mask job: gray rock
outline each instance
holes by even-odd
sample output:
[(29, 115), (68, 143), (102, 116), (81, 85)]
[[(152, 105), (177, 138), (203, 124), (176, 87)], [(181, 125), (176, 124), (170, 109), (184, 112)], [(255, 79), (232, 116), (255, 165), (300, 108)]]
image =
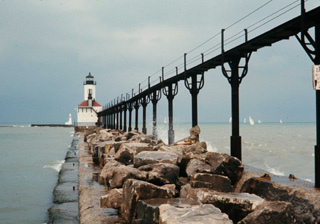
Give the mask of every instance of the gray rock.
[[(297, 223), (320, 223), (320, 195), (317, 189), (308, 186), (308, 182), (301, 183), (301, 180), (290, 180), (286, 177), (282, 178), (267, 175), (268, 178), (264, 177), (257, 177), (251, 178), (245, 181), (241, 189), (241, 192), (246, 192), (255, 194), (267, 200), (272, 201), (283, 201), (292, 203), (294, 208), (295, 218)], [(273, 182), (272, 179), (279, 179), (280, 183)]]
[(163, 204), (168, 204), (177, 207), (183, 208), (190, 207), (193, 205), (200, 205), (200, 203), (190, 199), (182, 198), (172, 198), (168, 199), (160, 198), (153, 198), (155, 199), (140, 200), (137, 202), (137, 206), (136, 219), (140, 221), (140, 223), (154, 224), (158, 224), (159, 222), (159, 206)]
[(214, 207), (214, 206), (209, 204), (203, 205), (195, 205), (190, 207), (184, 208), (178, 208), (168, 204), (164, 204), (159, 207), (159, 224), (174, 224), (178, 223), (191, 224), (206, 224), (210, 223), (221, 224), (232, 224), (233, 222), (229, 219), (227, 215), (222, 213), (219, 209)]
[(207, 152), (206, 157), (206, 162), (210, 164), (211, 166), (212, 173), (214, 173), (223, 175), (228, 176), (231, 181), (231, 185), (235, 185), (239, 179), (240, 179), (243, 172), (244, 168), (240, 160), (234, 157), (221, 153)]
[(205, 204), (211, 204), (220, 209), (224, 213), (228, 214), (229, 218), (233, 220), (234, 224), (238, 222), (252, 212), (256, 207), (264, 202), (264, 199), (256, 195), (245, 193), (227, 193), (211, 191), (206, 192), (202, 191), (197, 193), (198, 200)]
[[(251, 213), (239, 222), (237, 223), (240, 224), (262, 224), (260, 223), (269, 224), (273, 224), (294, 223), (299, 223), (294, 217), (294, 213), (292, 204), (288, 202), (284, 202), (278, 201), (270, 202), (266, 201), (266, 202), (260, 205)], [(300, 222), (303, 223), (305, 222)]]
[(176, 165), (178, 161), (178, 157), (176, 154), (167, 152), (157, 151), (143, 151), (145, 152), (141, 152), (134, 157), (134, 167), (139, 167), (145, 165), (159, 163), (168, 163)]
[(106, 195), (101, 196), (100, 202), (100, 206), (103, 208), (107, 207), (108, 208), (113, 208), (118, 209), (121, 207), (123, 195), (123, 190), (122, 188), (120, 189), (113, 189), (109, 191), (108, 192)]
[(216, 174), (199, 173), (193, 174), (195, 175), (190, 176), (190, 183), (192, 187), (197, 188), (207, 188), (222, 192), (231, 192), (233, 188), (232, 188), (230, 179), (228, 177)]
[(192, 176), (197, 173), (203, 172), (203, 170), (210, 170), (211, 168), (211, 166), (204, 161), (196, 159), (192, 159), (187, 165), (186, 168), (186, 173), (189, 177)]
[(129, 223), (131, 223), (134, 219), (136, 215), (136, 205), (138, 201), (139, 200), (155, 198), (170, 198), (174, 195), (166, 188), (160, 187), (150, 183), (143, 181), (136, 180), (132, 179), (127, 179), (129, 180), (126, 180), (123, 186), (123, 202), (121, 208), (121, 214), (124, 219)]
[(152, 164), (141, 166), (138, 169), (142, 171), (146, 171), (148, 172), (146, 180), (151, 183), (158, 185), (170, 184), (174, 184), (178, 181), (179, 177), (179, 172), (180, 168), (177, 166), (172, 164), (166, 163), (158, 163), (156, 164)]
[(101, 129), (98, 135), (97, 138), (99, 141), (109, 141), (113, 140), (114, 137), (113, 134), (104, 129), (102, 129), (102, 131)]
[(207, 188), (193, 188), (189, 183), (187, 184), (182, 186), (180, 192), (180, 197), (183, 198), (187, 198), (195, 200), (200, 202), (198, 194), (202, 195), (204, 191), (205, 192), (211, 191)]
[(122, 188), (123, 184), (127, 179), (131, 178), (141, 180), (146, 180), (147, 176), (147, 172), (141, 171), (135, 168), (128, 166), (123, 165), (118, 162), (118, 163), (114, 162), (111, 162), (106, 164), (101, 172), (100, 177), (100, 181), (106, 184), (108, 187), (113, 188)]
[(115, 156), (116, 159), (121, 162), (127, 164), (133, 163), (133, 158), (139, 153), (145, 151), (153, 151), (153, 147), (151, 146), (147, 143), (141, 143), (134, 142), (130, 143), (123, 143), (120, 147)]

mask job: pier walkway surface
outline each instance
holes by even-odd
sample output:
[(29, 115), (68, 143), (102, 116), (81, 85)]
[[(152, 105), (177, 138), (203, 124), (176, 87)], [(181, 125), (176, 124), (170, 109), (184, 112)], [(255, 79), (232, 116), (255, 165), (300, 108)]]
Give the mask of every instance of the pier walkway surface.
[(195, 136), (200, 133), (191, 128), (190, 136), (172, 145), (166, 145), (162, 140), (154, 140), (151, 135), (146, 135), (136, 131), (127, 132), (96, 127), (90, 127), (79, 132), (79, 223), (133, 223), (137, 224), (150, 223), (172, 224), (177, 223), (238, 223), (242, 224), (247, 223), (320, 223), (320, 192), (312, 183), (301, 180), (291, 175), (287, 177), (280, 177), (267, 172), (243, 165), (239, 159), (222, 153), (207, 152), (206, 142), (199, 142)]

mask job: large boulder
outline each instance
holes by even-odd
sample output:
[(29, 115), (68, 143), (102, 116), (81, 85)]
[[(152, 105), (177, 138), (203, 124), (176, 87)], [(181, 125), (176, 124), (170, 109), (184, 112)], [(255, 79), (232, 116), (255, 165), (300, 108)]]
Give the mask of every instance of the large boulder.
[[(249, 179), (245, 181), (241, 189), (241, 192), (246, 192), (255, 194), (267, 200), (272, 201), (281, 201), (288, 202), (292, 203), (297, 223), (320, 223), (320, 195), (318, 190), (314, 188), (312, 183), (299, 180), (300, 179), (290, 179), (286, 177), (278, 177), (274, 175), (265, 175), (261, 177), (254, 177)], [(279, 182), (273, 182), (273, 180), (277, 181)]]
[(145, 165), (159, 163), (168, 163), (176, 165), (179, 157), (176, 154), (167, 152), (157, 151), (143, 151), (136, 155), (133, 162), (134, 163), (134, 167), (139, 167)]
[(253, 194), (243, 193), (228, 193), (212, 191), (199, 191), (196, 196), (199, 201), (205, 204), (211, 204), (220, 209), (224, 213), (228, 214), (229, 218), (233, 220), (234, 223), (238, 223), (242, 219), (252, 212), (256, 207), (264, 202), (264, 199), (258, 196)]
[(101, 196), (100, 201), (100, 207), (105, 208), (105, 207), (109, 208), (113, 208), (118, 209), (121, 207), (123, 195), (123, 190), (122, 188), (118, 189), (116, 188), (111, 190), (105, 195)]
[(207, 152), (206, 157), (206, 162), (211, 165), (211, 172), (214, 173), (223, 175), (228, 176), (231, 181), (232, 185), (235, 185), (239, 179), (240, 179), (243, 172), (244, 168), (240, 160), (235, 157), (230, 156), (227, 154), (221, 153)]
[[(182, 198), (186, 198), (195, 200), (201, 202), (200, 199), (200, 195), (204, 194), (202, 193), (205, 192), (211, 191), (207, 188), (193, 188), (189, 183), (187, 184), (182, 186), (180, 192), (180, 197)], [(199, 193), (199, 197), (198, 195)]]
[(231, 185), (231, 182), (229, 178), (225, 176), (215, 174), (201, 173), (195, 173), (194, 175), (190, 176), (190, 180), (189, 182), (193, 188), (207, 188), (222, 192), (231, 192), (233, 189)]
[(263, 223), (268, 224), (274, 224), (295, 223), (317, 223), (315, 222), (303, 222), (297, 221), (294, 217), (294, 209), (291, 203), (287, 202), (276, 201), (272, 202), (266, 201), (267, 202), (263, 203), (256, 208), (253, 212), (248, 215), (237, 224), (259, 224)]
[(121, 214), (124, 219), (129, 223), (131, 223), (134, 219), (136, 215), (136, 207), (138, 200), (141, 200), (155, 198), (171, 198), (173, 197), (173, 193), (166, 187), (160, 187), (150, 183), (143, 181), (133, 179), (129, 179), (127, 180), (126, 180), (123, 186), (123, 202), (121, 208)]
[(172, 206), (177, 207), (183, 208), (190, 207), (194, 205), (200, 205), (200, 203), (190, 199), (182, 198), (171, 198), (167, 199), (161, 198), (152, 198), (154, 199), (140, 200), (138, 201), (137, 206), (136, 219), (135, 221), (137, 222), (151, 224), (158, 224), (159, 222), (159, 207), (163, 204), (168, 204)]
[(111, 133), (107, 130), (106, 129), (102, 129), (102, 131), (101, 129), (97, 137), (99, 141), (112, 141), (114, 137), (112, 133)]
[[(115, 164), (116, 166), (112, 167), (111, 168), (109, 164), (106, 164), (102, 171), (100, 175), (100, 181), (101, 181), (110, 188), (122, 188), (123, 185), (126, 180), (131, 178), (141, 180), (146, 180), (147, 178), (147, 172), (139, 170), (130, 166), (121, 165)], [(108, 168), (105, 167), (107, 166)]]
[(142, 143), (133, 142), (129, 143), (123, 143), (120, 147), (118, 151), (116, 152), (115, 159), (123, 163), (128, 164), (132, 163), (133, 162), (133, 158), (139, 153), (145, 151), (153, 151), (153, 147), (149, 145), (151, 144), (146, 143)]
[(203, 172), (204, 171), (210, 171), (211, 167), (209, 164), (202, 160), (197, 159), (194, 159), (190, 160), (186, 167), (186, 173), (189, 177), (194, 175), (194, 174)]
[(141, 165), (138, 169), (142, 171), (146, 171), (148, 172), (147, 177), (147, 181), (154, 184), (158, 185), (171, 184), (176, 184), (179, 178), (179, 172), (180, 168), (177, 166), (173, 164), (165, 163), (158, 163), (154, 164), (150, 164), (142, 166)]
[(210, 204), (200, 205), (195, 205), (188, 207), (182, 208), (178, 208), (174, 206), (168, 204), (164, 204), (159, 207), (159, 224), (174, 224), (178, 223), (191, 224), (198, 224), (202, 223), (204, 224), (208, 223), (223, 224), (232, 224), (233, 222), (229, 219), (227, 215), (222, 213), (219, 209)]

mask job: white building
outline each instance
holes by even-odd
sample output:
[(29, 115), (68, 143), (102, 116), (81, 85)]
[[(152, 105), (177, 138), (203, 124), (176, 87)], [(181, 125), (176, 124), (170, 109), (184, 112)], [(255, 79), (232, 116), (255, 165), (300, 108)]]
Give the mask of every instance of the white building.
[(102, 106), (95, 100), (96, 98), (96, 82), (94, 82), (94, 78), (90, 73), (88, 74), (90, 75), (86, 76), (86, 80), (84, 83), (84, 101), (78, 106), (77, 115), (77, 125), (80, 126), (90, 126), (95, 125), (98, 119), (97, 114), (99, 112), (102, 110)]

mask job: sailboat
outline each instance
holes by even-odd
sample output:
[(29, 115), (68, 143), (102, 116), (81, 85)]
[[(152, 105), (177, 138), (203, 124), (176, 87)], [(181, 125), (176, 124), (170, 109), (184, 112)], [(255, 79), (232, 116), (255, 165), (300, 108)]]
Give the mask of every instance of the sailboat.
[(169, 123), (167, 121), (167, 117), (165, 117), (164, 120), (164, 124), (165, 124)]
[(255, 123), (251, 117), (250, 115), (249, 117), (249, 121), (250, 125), (254, 125)]
[(283, 123), (281, 119), (280, 120), (280, 124), (282, 124)]
[(260, 120), (258, 120), (258, 123), (261, 124), (263, 122)]
[(232, 121), (232, 117), (229, 118), (229, 123), (233, 122)]
[(245, 119), (244, 117), (243, 123), (247, 123), (246, 117)]

